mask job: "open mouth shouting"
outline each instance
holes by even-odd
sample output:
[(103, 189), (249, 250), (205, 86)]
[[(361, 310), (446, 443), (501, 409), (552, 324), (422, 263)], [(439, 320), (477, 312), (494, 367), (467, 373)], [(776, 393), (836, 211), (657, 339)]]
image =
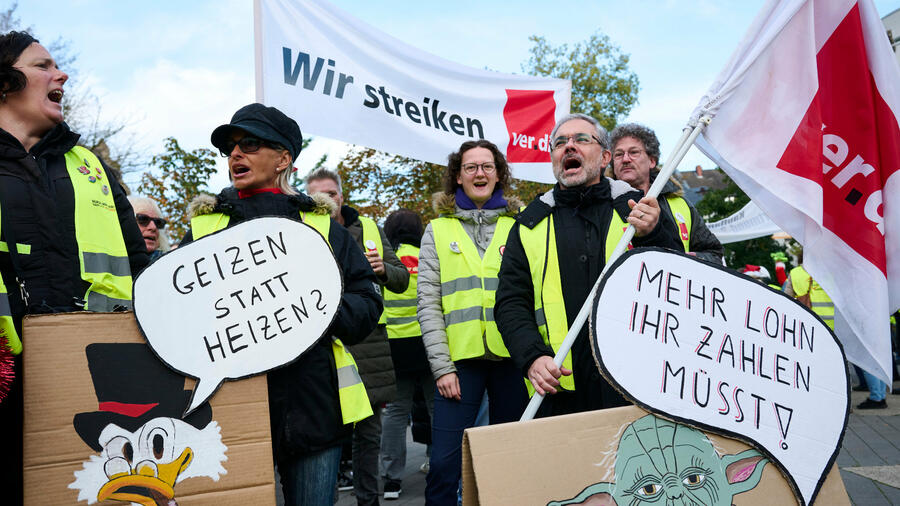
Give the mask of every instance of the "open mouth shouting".
[(60, 104), (63, 97), (64, 93), (62, 89), (56, 89), (49, 92), (47, 96), (50, 101), (55, 103)]
[(568, 174), (571, 171), (575, 171), (579, 170), (583, 166), (583, 162), (580, 156), (574, 153), (569, 153), (571, 154), (566, 154), (562, 161), (563, 170), (564, 174)]

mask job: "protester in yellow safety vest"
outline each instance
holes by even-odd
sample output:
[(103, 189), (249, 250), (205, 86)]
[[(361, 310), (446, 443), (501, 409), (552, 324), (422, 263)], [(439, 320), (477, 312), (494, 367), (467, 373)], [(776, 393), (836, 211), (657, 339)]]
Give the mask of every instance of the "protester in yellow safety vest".
[[(68, 77), (58, 66), (48, 51), (28, 33), (10, 32), (0, 36), (0, 345), (17, 355), (28, 346), (21, 339), (21, 319), (26, 314), (83, 310), (104, 311), (131, 307), (132, 279), (149, 261), (124, 191), (113, 172), (86, 148), (76, 145), (79, 135), (71, 131), (63, 120), (63, 89)], [(0, 425), (10, 428), (0, 442), (0, 487), (4, 492), (4, 502), (16, 504), (22, 501), (22, 382), (20, 376), (20, 356), (14, 359), (14, 379), (7, 398), (0, 403)]]
[(499, 277), (500, 281), (494, 313), (504, 342), (517, 366), (527, 377), (536, 392), (553, 394), (544, 400), (537, 415), (544, 416), (626, 405), (625, 399), (599, 375), (588, 340), (588, 326), (584, 326), (560, 368), (555, 365), (553, 358), (606, 262), (627, 225), (632, 224), (637, 228), (633, 246), (652, 245), (678, 249), (683, 247), (675, 235), (675, 226), (664, 216), (660, 218), (660, 207), (655, 198), (644, 197), (626, 183), (602, 177), (603, 170), (611, 159), (607, 134), (595, 119), (582, 114), (572, 114), (562, 118), (552, 130), (550, 159), (558, 185), (535, 200), (518, 215), (509, 236)]
[[(617, 126), (609, 135), (612, 148), (612, 163), (606, 172), (610, 177), (627, 182), (634, 188), (642, 191), (646, 194), (659, 172), (658, 164), (660, 155), (659, 141), (654, 131), (638, 123), (628, 123)], [(707, 227), (703, 218), (697, 210), (685, 199), (680, 185), (673, 176), (665, 185), (660, 194), (659, 204), (662, 211), (673, 222), (685, 252), (712, 263), (722, 264), (724, 250), (718, 239)]]
[[(394, 370), (387, 338), (384, 313), (382, 315), (375, 330), (361, 342), (350, 347), (357, 361), (375, 415), (354, 426), (352, 446), (352, 473), (353, 489), (359, 505), (378, 504), (378, 462), (381, 443), (381, 417), (383, 406), (394, 399), (396, 392)], [(406, 290), (409, 277), (409, 273), (397, 257), (380, 227), (370, 218), (361, 216), (357, 210), (345, 204), (340, 177), (336, 172), (321, 167), (306, 176), (306, 190), (310, 195), (325, 194), (337, 205), (331, 216), (348, 230), (360, 249), (364, 253), (376, 275), (382, 294), (387, 290), (400, 293)]]
[(375, 327), (382, 308), (381, 297), (374, 288), (375, 275), (347, 231), (329, 218), (333, 203), (324, 197), (316, 200), (290, 187), (289, 176), (303, 143), (298, 124), (276, 108), (251, 104), (238, 110), (229, 123), (215, 128), (210, 141), (228, 160), (229, 174), (233, 184), (215, 197), (202, 195), (191, 204), (191, 230), (182, 241), (182, 246), (210, 233), (256, 217), (283, 216), (302, 221), (315, 229), (326, 238), (342, 271), (344, 290), (340, 307), (332, 325), (320, 341), (293, 363), (268, 373), (269, 402), (273, 449), (280, 476), (286, 505), (320, 505), (333, 503), (342, 441), (349, 437), (354, 423), (373, 414), (354, 360), (343, 345), (359, 342)]
[(478, 140), (464, 142), (458, 151), (450, 154), (444, 177), (444, 191), (435, 195), (434, 206), (439, 215), (426, 228), (420, 253), (418, 288), (418, 316), (432, 373), (436, 381), (438, 392), (434, 398), (434, 414), (432, 452), (426, 484), (426, 504), (444, 505), (455, 504), (461, 471), (461, 447), (463, 431), (474, 424), (484, 393), (488, 392), (490, 424), (508, 422), (519, 419), (527, 402), (526, 390), (521, 374), (510, 359), (495, 322), (494, 296), (497, 285), (497, 276), (504, 253), (506, 240), (520, 203), (503, 198), (510, 179), (509, 167), (503, 153), (490, 141)]
[[(435, 383), (431, 373), (422, 339), (422, 332), (417, 319), (417, 286), (420, 245), (423, 231), (423, 224), (420, 215), (408, 209), (400, 209), (390, 214), (385, 221), (384, 232), (410, 276), (406, 291), (400, 294), (389, 291), (384, 292), (385, 315), (390, 347), (396, 375), (397, 395), (394, 401), (387, 404), (384, 410), (382, 434), (381, 457), (384, 485), (384, 499), (399, 499), (402, 478), (405, 474), (406, 456), (406, 435), (410, 417), (413, 410), (413, 399), (417, 389), (421, 389), (424, 396), (429, 420), (432, 416)], [(430, 456), (430, 444), (426, 452)]]

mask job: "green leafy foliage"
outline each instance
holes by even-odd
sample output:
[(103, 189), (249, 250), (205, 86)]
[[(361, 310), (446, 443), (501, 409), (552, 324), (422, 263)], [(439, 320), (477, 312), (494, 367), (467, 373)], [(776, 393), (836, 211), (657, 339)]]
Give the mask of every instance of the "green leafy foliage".
[(165, 140), (165, 152), (152, 157), (152, 165), (159, 170), (144, 172), (137, 188), (139, 193), (156, 200), (163, 214), (169, 221), (168, 235), (177, 243), (189, 229), (188, 205), (196, 196), (206, 190), (209, 179), (216, 171), (216, 155), (212, 150), (201, 148), (189, 152), (182, 149), (175, 137), (170, 137)]
[(522, 70), (528, 74), (566, 79), (572, 81), (571, 111), (583, 113), (595, 118), (607, 129), (614, 128), (619, 119), (625, 116), (638, 103), (639, 80), (636, 74), (628, 68), (629, 56), (625, 54), (603, 33), (597, 32), (588, 39), (570, 46), (566, 44), (554, 47), (543, 37), (534, 35), (529, 38), (534, 43), (530, 50), (531, 56), (522, 66)]

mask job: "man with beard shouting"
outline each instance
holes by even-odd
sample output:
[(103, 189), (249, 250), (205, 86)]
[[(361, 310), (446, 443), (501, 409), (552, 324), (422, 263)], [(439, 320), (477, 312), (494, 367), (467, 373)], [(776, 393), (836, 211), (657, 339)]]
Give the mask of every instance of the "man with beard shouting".
[(660, 214), (659, 203), (626, 183), (601, 176), (611, 157), (608, 134), (595, 118), (582, 114), (570, 114), (559, 120), (551, 134), (551, 160), (554, 175), (558, 182), (553, 189), (531, 202), (518, 216), (509, 236), (503, 256), (494, 312), (500, 332), (512, 358), (529, 381), (529, 390), (548, 395), (536, 416), (551, 416), (625, 405), (627, 401), (601, 377), (593, 359), (586, 325), (580, 332), (561, 368), (555, 365), (553, 358), (613, 250), (629, 224), (635, 225), (634, 246), (659, 246), (679, 250), (681, 245), (669, 218)]

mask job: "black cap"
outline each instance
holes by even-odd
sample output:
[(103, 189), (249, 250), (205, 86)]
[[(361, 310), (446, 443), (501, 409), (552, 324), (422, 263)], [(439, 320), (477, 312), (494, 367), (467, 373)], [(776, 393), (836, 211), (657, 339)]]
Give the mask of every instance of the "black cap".
[(276, 108), (268, 107), (258, 103), (253, 103), (239, 109), (233, 116), (230, 123), (218, 127), (211, 133), (211, 143), (220, 150), (225, 150), (225, 146), (233, 130), (237, 129), (242, 130), (263, 140), (279, 144), (288, 150), (295, 162), (302, 148), (302, 133), (296, 122)]

